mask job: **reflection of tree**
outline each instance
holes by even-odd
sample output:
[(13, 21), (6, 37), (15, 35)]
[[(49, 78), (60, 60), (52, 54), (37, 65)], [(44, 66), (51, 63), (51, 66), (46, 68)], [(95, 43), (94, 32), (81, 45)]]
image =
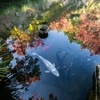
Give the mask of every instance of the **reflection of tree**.
[(92, 50), (93, 50), (93, 54), (89, 54), (91, 55), (96, 54), (100, 54), (100, 33), (99, 35), (100, 29), (99, 25), (100, 23), (96, 21), (98, 19), (96, 18), (97, 14), (96, 13), (90, 14), (91, 13), (87, 14), (86, 12), (83, 12), (80, 16), (82, 20), (82, 22), (77, 26), (79, 30), (80, 31), (76, 33), (75, 39), (79, 39), (80, 40), (85, 44), (87, 49)]
[(18, 30), (15, 26), (13, 30), (11, 30), (12, 36), (13, 40), (14, 38), (14, 42), (12, 42), (12, 45), (13, 47), (16, 51), (18, 55), (24, 55), (25, 57), (26, 53), (26, 48), (30, 48), (28, 47), (33, 48), (34, 46), (36, 50), (37, 48), (41, 43), (41, 46), (45, 44), (44, 43), (42, 39), (37, 37), (38, 36), (34, 34), (33, 30), (30, 31), (33, 32), (29, 35), (30, 34), (26, 32), (28, 31), (23, 31), (21, 27), (18, 28)]
[(8, 89), (7, 90), (5, 86), (10, 84), (10, 81), (9, 84), (4, 81), (4, 77), (3, 79), (0, 83), (0, 87), (1, 85), (0, 90), (0, 100), (16, 100), (12, 97), (11, 92), (13, 90)]
[(47, 100), (58, 100), (57, 97), (54, 97), (53, 93), (49, 93), (49, 99)]
[[(37, 98), (34, 97), (38, 94), (34, 92), (36, 91), (33, 91), (32, 97), (27, 100), (45, 100), (41, 97), (39, 98), (35, 97)], [(56, 96), (55, 97), (53, 93), (48, 93), (49, 97), (48, 100), (58, 100)]]
[(9, 73), (8, 78), (9, 76), (10, 80), (6, 80), (10, 83), (7, 88), (9, 88), (13, 91), (12, 92), (14, 98), (18, 98), (21, 94), (21, 89), (29, 90), (27, 88), (29, 85), (30, 84), (33, 82), (36, 82), (40, 80), (40, 77), (41, 73), (39, 67), (40, 66), (35, 64), (39, 61), (38, 60), (37, 58), (33, 60), (32, 56), (26, 55), (25, 58), (20, 59), (22, 60), (16, 59), (16, 61), (17, 65), (12, 69), (11, 68), (11, 73)]
[(75, 39), (74, 40), (75, 35), (75, 31), (74, 33), (66, 32), (63, 34), (67, 35), (70, 42), (71, 44)]
[[(19, 26), (18, 29), (15, 26), (14, 29), (11, 30), (12, 37), (15, 42), (12, 42), (12, 46), (13, 46), (13, 48), (15, 49), (18, 55), (25, 55), (25, 51), (26, 51), (27, 43), (28, 43), (28, 41), (30, 40), (30, 36), (28, 35), (27, 31), (23, 31), (22, 28)], [(17, 40), (16, 39), (17, 39)], [(16, 40), (16, 41), (15, 40)]]
[[(70, 18), (71, 18), (70, 14), (66, 14), (66, 16), (64, 17), (60, 17), (60, 18), (56, 20), (56, 23), (55, 21), (51, 22), (49, 27), (52, 29), (56, 30), (56, 28), (59, 33), (63, 28), (63, 31), (66, 36), (67, 35), (70, 41), (70, 44), (74, 39), (75, 41), (74, 36), (75, 38), (75, 33), (79, 30), (74, 26), (73, 25), (74, 22), (76, 25), (75, 20), (71, 20)], [(79, 23), (79, 21), (76, 22)]]
[(62, 28), (64, 32), (68, 32), (69, 30), (73, 29), (73, 26), (70, 21), (69, 23), (67, 19), (68, 17), (67, 16), (65, 17), (61, 17), (61, 19), (59, 20), (56, 21), (58, 22), (52, 22), (50, 23), (50, 27), (51, 29), (55, 29), (56, 30), (57, 28), (58, 32), (61, 31)]

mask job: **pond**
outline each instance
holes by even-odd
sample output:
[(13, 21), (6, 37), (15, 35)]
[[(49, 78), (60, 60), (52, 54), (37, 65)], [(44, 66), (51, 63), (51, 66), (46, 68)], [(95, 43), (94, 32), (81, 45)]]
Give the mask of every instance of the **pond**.
[[(36, 98), (37, 97), (42, 97), (45, 99), (43, 100), (48, 100), (48, 93), (53, 93), (58, 99), (56, 100), (63, 100), (67, 98), (69, 100), (85, 100), (90, 88), (92, 87), (92, 77), (93, 73), (95, 70), (95, 65), (94, 60), (95, 60), (99, 57), (90, 57), (88, 56), (89, 54), (88, 50), (85, 50), (81, 51), (80, 49), (80, 45), (79, 45), (75, 43), (70, 43), (67, 36), (66, 35), (65, 37), (63, 32), (60, 32), (58, 35), (56, 31), (52, 30), (54, 31), (49, 31), (48, 36), (44, 41), (44, 47), (38, 46), (37, 50), (33, 49), (27, 49), (27, 53), (31, 55), (33, 54), (31, 53), (36, 53), (52, 63), (55, 63), (55, 68), (58, 70), (59, 76), (55, 75), (52, 72), (48, 73), (44, 72), (49, 69), (47, 67), (44, 63), (40, 57), (40, 60), (39, 57), (37, 55), (33, 55), (33, 58), (38, 58), (39, 60), (38, 63), (41, 66), (39, 67), (41, 72), (40, 78), (41, 80), (35, 83), (33, 82), (32, 81), (31, 86), (28, 87), (29, 91), (26, 92), (23, 98), (26, 99), (32, 95), (32, 92), (34, 89), (37, 94)], [(72, 65), (70, 64), (73, 63)]]
[[(1, 86), (0, 90), (1, 97), (0, 95), (1, 100), (91, 100), (89, 99), (94, 100), (95, 96), (97, 99), (97, 89), (96, 68), (96, 64), (100, 64), (99, 60), (100, 58), (99, 53), (93, 52), (94, 48), (93, 49), (91, 45), (85, 45), (82, 42), (73, 38), (75, 34), (68, 33), (69, 29), (71, 30), (73, 26), (70, 22), (71, 27), (67, 28), (67, 29), (61, 27), (66, 27), (68, 24), (67, 17), (62, 17), (66, 15), (63, 11), (59, 16), (59, 12), (54, 12), (57, 11), (57, 10), (66, 11), (67, 13), (66, 6), (64, 6), (62, 2), (55, 3), (51, 4), (51, 6), (46, 2), (49, 6), (50, 7), (46, 6), (41, 10), (40, 10), (41, 6), (39, 6), (40, 8), (38, 8), (39, 14), (35, 13), (39, 17), (34, 18), (33, 14), (27, 18), (24, 19), (24, 16), (22, 19), (18, 18), (22, 21), (16, 23), (13, 21), (13, 25), (11, 21), (9, 26), (5, 21), (5, 24), (6, 28), (2, 27), (6, 30), (6, 32), (1, 34), (0, 37), (0, 61), (0, 69), (1, 67), (0, 76), (0, 86)], [(45, 34), (40, 34), (37, 29), (40, 24), (47, 24), (47, 27), (48, 25), (50, 29), (47, 34), (46, 32)], [(14, 13), (19, 14), (16, 18), (20, 15), (22, 18), (22, 14), (18, 12), (14, 12)], [(73, 14), (69, 17), (73, 18)], [(41, 16), (45, 16), (44, 18), (43, 20)], [(59, 28), (59, 21), (61, 26)], [(8, 78), (5, 77), (5, 73), (6, 74)], [(54, 13), (50, 16), (51, 12)], [(77, 13), (75, 16), (79, 16)], [(56, 21), (57, 17), (58, 19), (56, 23)], [(57, 24), (58, 26), (54, 25)], [(30, 10), (32, 10), (31, 7)], [(58, 13), (58, 15), (54, 15), (57, 14)], [(42, 20), (40, 21), (41, 18)]]

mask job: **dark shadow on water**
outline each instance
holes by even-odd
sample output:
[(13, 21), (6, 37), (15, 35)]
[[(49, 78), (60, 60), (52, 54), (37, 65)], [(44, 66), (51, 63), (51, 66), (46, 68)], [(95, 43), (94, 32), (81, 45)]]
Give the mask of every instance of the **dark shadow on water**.
[(44, 33), (44, 34), (39, 33), (39, 37), (43, 39), (44, 39), (48, 37), (48, 33)]

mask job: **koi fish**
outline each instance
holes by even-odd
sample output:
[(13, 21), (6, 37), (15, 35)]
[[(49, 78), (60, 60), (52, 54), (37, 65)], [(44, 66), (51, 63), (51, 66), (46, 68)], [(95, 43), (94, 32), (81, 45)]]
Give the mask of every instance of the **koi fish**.
[(58, 53), (62, 53), (61, 52), (59, 49), (56, 54), (56, 55), (58, 66), (57, 68), (59, 69), (59, 68), (63, 69), (68, 67), (66, 66), (64, 66), (63, 61), (66, 56), (68, 53), (68, 51), (62, 59), (61, 59), (58, 54)]
[(51, 62), (47, 60), (41, 56), (36, 53), (32, 53), (33, 55), (37, 55), (43, 62), (47, 68), (48, 70), (44, 72), (49, 73), (50, 72), (58, 77), (59, 77), (59, 73), (55, 67), (55, 66), (54, 62), (52, 65)]
[(73, 74), (71, 69), (73, 64), (73, 59), (69, 67), (65, 72), (65, 82), (68, 82), (71, 77), (71, 76), (75, 75)]
[(44, 50), (48, 49), (51, 45), (51, 44), (47, 46), (42, 49), (43, 50)]

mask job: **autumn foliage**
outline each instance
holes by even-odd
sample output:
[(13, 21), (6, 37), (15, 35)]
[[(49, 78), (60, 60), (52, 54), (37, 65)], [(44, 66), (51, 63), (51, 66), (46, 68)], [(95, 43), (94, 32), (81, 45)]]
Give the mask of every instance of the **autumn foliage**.
[[(83, 41), (83, 43), (87, 46), (85, 47), (91, 51), (92, 50), (94, 51), (89, 55), (92, 56), (93, 54), (97, 54), (100, 55), (100, 21), (99, 23), (96, 19), (96, 14), (88, 14), (84, 12), (80, 15), (80, 17), (82, 20), (82, 22), (77, 26), (79, 31), (80, 32), (77, 32), (75, 37), (73, 38), (78, 39), (82, 41)], [(82, 47), (81, 48), (82, 50)]]
[(21, 55), (25, 56), (26, 54), (26, 48), (27, 50), (30, 46), (30, 48), (35, 48), (36, 51), (37, 49), (37, 48), (39, 45), (43, 46), (44, 44), (43, 39), (42, 39), (38, 37), (35, 37), (38, 35), (35, 36), (32, 26), (30, 26), (29, 29), (31, 30), (32, 34), (28, 35), (30, 34), (26, 31), (28, 30), (24, 31), (19, 27), (18, 30), (15, 26), (14, 29), (11, 30), (12, 36), (13, 40), (14, 39), (12, 43), (13, 48), (16, 50), (18, 56), (19, 55), (20, 56)]
[(50, 28), (56, 30), (56, 28), (58, 32), (62, 30), (62, 28), (64, 32), (70, 32), (70, 34), (76, 33), (74, 34), (77, 36), (73, 37), (74, 39), (82, 41), (85, 44), (83, 45), (82, 43), (80, 49), (82, 50), (83, 48), (87, 48), (90, 52), (90, 56), (94, 55), (92, 54), (96, 54), (100, 55), (100, 13), (98, 12), (100, 9), (99, 10), (97, 9), (94, 10), (94, 13), (92, 13), (93, 11), (92, 12), (90, 8), (88, 13), (85, 12), (85, 9), (82, 13), (81, 15), (80, 13), (80, 17), (81, 21), (79, 21), (79, 24), (75, 26), (73, 26), (71, 18), (70, 20), (66, 14), (66, 16), (61, 18), (62, 19), (55, 21), (57, 22), (51, 22), (50, 24)]
[(59, 18), (55, 23), (55, 21), (50, 23), (50, 26), (48, 26), (52, 29), (56, 30), (56, 28), (58, 32), (62, 30), (62, 28), (64, 32), (68, 32), (69, 30), (73, 29), (73, 25), (72, 25), (71, 21), (69, 21), (67, 20), (68, 16), (66, 15), (65, 17), (61, 17), (60, 21)]

